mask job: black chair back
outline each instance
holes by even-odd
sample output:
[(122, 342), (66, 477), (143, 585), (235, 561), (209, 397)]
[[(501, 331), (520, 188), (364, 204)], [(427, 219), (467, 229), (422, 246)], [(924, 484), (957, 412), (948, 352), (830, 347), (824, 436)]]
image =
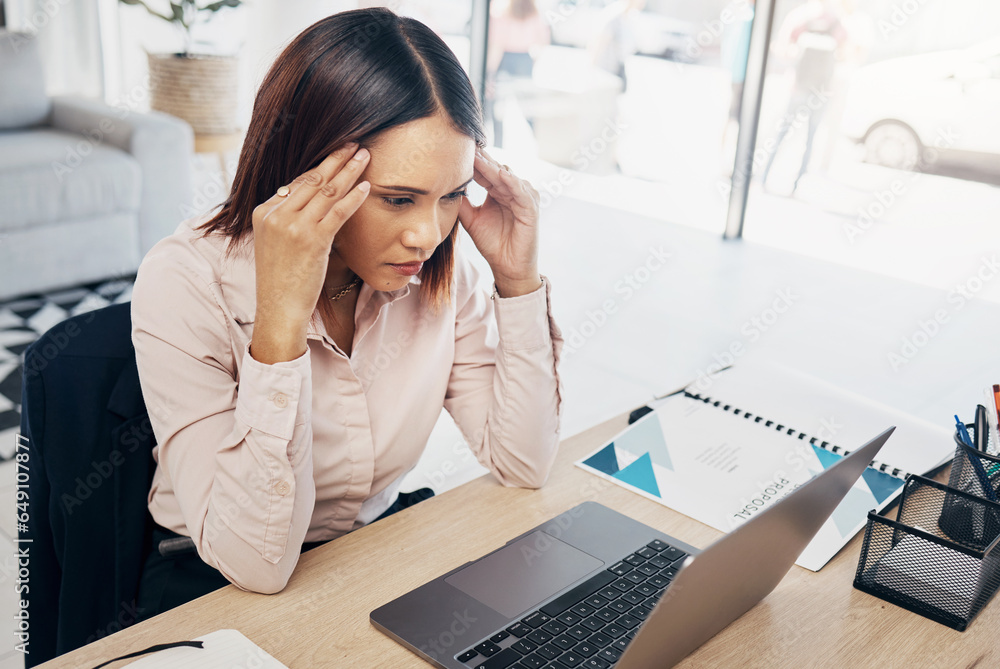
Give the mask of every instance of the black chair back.
[(28, 668), (133, 624), (138, 617), (136, 597), (142, 566), (150, 548), (152, 521), (146, 505), (154, 466), (151, 450), (156, 443), (142, 397), (131, 339), (130, 302), (71, 317), (50, 329), (26, 350), (23, 376), (21, 427), (17, 454), (20, 472), (26, 474), (28, 495), (27, 522), (18, 525), (21, 549), (29, 551), (30, 589), (20, 597), (27, 601), (30, 631), (25, 662)]

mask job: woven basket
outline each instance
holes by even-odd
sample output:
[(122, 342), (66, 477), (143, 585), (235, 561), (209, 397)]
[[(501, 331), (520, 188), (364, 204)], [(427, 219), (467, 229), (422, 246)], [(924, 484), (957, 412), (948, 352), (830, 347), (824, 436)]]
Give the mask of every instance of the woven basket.
[(238, 132), (236, 122), (238, 99), (238, 59), (234, 56), (185, 55), (177, 54), (148, 54), (151, 95), (151, 108), (167, 113), (187, 121), (198, 135), (218, 135)]

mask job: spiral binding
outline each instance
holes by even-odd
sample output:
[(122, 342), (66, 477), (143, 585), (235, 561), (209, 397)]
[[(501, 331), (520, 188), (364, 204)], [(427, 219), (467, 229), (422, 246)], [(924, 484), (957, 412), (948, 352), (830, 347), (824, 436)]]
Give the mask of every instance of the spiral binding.
[[(684, 396), (707, 403), (738, 416), (742, 416), (766, 427), (773, 427), (777, 431), (802, 440), (808, 440), (809, 443), (844, 457), (848, 456), (852, 452), (839, 445), (813, 437), (808, 434), (753, 414), (707, 396), (702, 396), (698, 393), (692, 393), (685, 390)], [(869, 463), (869, 467), (904, 481), (908, 473), (889, 464), (874, 460)]]

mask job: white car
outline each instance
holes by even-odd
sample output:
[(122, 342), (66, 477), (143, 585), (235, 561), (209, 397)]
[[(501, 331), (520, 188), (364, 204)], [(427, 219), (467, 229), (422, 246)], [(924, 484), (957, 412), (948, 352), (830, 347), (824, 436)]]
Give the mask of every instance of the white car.
[(938, 161), (968, 165), (994, 172), (1000, 171), (1000, 38), (965, 49), (935, 52), (886, 60), (858, 68), (850, 83), (840, 128), (847, 137), (865, 145), (866, 161), (899, 169), (925, 169)]
[[(644, 11), (640, 11), (628, 21), (630, 45), (637, 54), (690, 62), (687, 50), (694, 41), (695, 26), (692, 22), (675, 18), (657, 11), (651, 6)], [(614, 0), (543, 0), (537, 5), (550, 24), (553, 45), (587, 48), (602, 30), (607, 16), (606, 9)]]

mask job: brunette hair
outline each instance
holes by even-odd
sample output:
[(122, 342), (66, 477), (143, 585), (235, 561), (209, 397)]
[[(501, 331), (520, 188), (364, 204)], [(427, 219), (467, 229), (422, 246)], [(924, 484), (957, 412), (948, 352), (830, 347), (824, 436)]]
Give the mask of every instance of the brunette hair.
[[(258, 92), (230, 194), (215, 216), (200, 227), (206, 235), (215, 232), (231, 237), (230, 249), (252, 232), (252, 213), (255, 208), (296, 177), (319, 165), (333, 151), (352, 141), (362, 146), (373, 145), (381, 131), (444, 111), (458, 131), (474, 139), (479, 146), (485, 146), (481, 109), (470, 81), (451, 49), (427, 26), (414, 19), (398, 16), (384, 7), (345, 11), (318, 21), (296, 37), (273, 63)], [(435, 305), (449, 301), (454, 262), (454, 248), (458, 224), (423, 266), (421, 274), (421, 297)]]

